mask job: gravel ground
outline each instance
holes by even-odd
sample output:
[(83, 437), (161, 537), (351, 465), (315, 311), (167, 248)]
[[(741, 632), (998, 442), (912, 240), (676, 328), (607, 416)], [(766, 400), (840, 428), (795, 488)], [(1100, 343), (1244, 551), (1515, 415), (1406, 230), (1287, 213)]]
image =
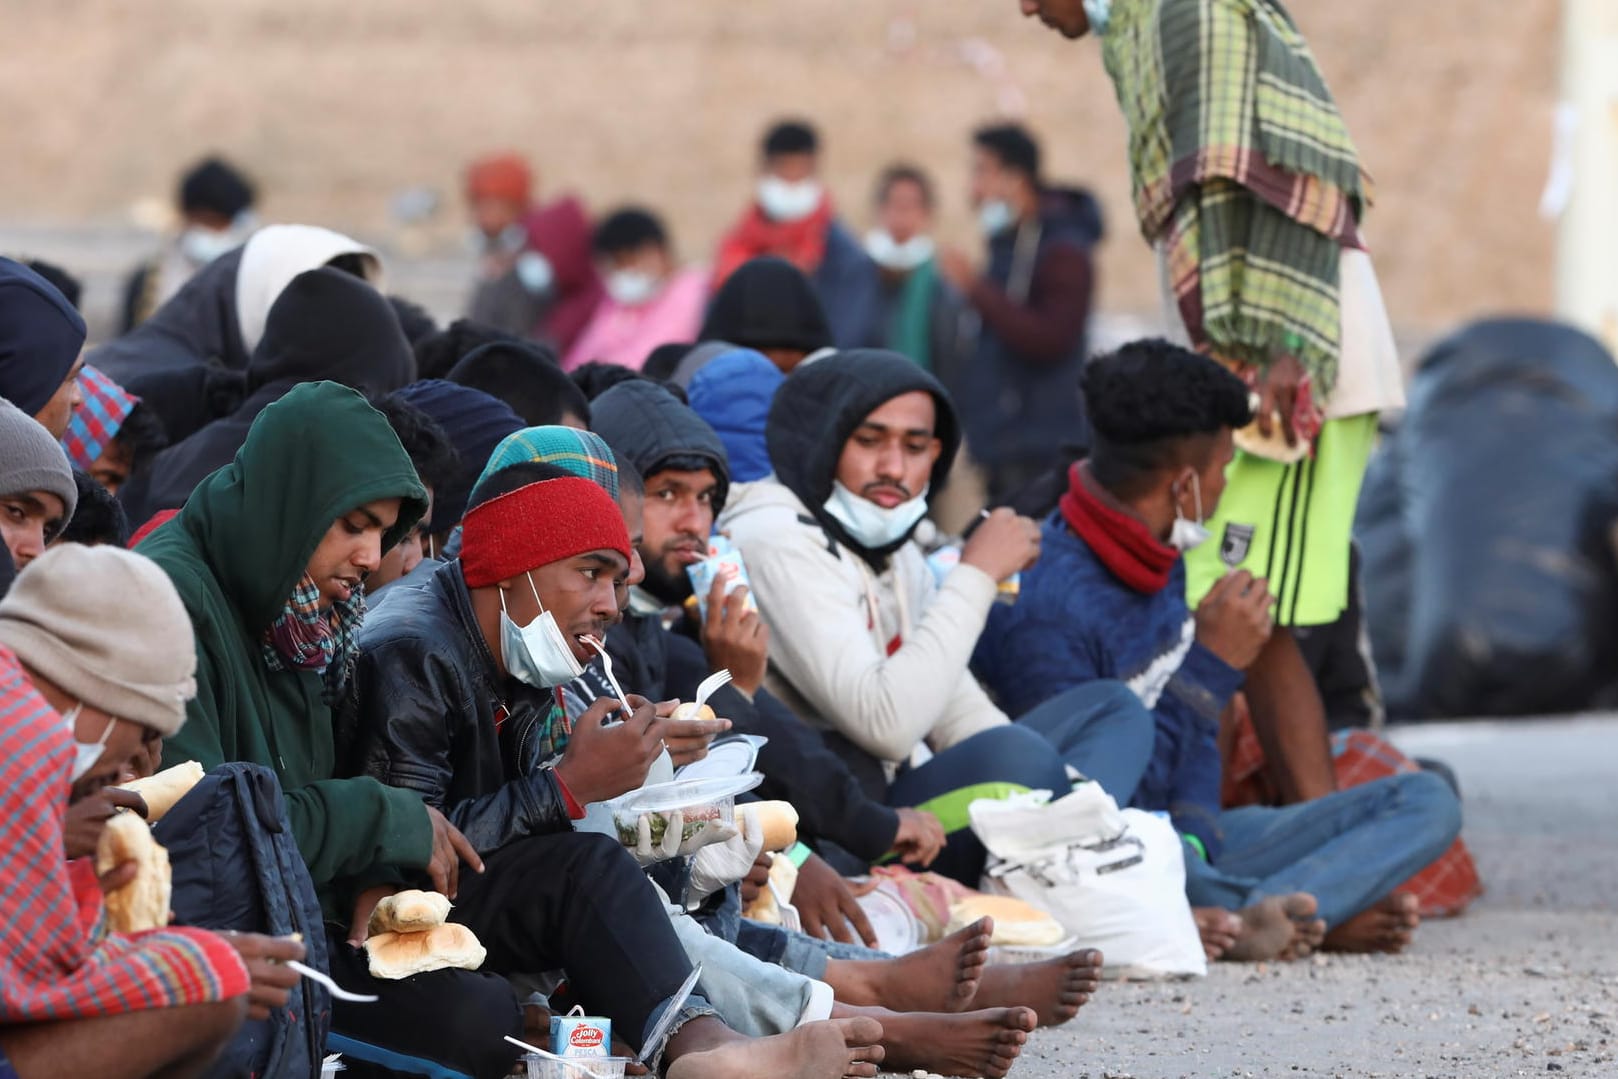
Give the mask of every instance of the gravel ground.
[(1322, 1076), (1457, 1079), (1529, 1075), (1618, 1076), (1618, 753), (1618, 716), (1569, 719), (1423, 726), (1399, 729), (1394, 737), (1408, 753), (1447, 761), (1460, 776), (1467, 815), (1466, 833), (1489, 891), (1463, 918), (1425, 925), (1410, 953), (1396, 957), (1320, 957), (1298, 964), (1219, 964), (1202, 982), (1107, 985), (1072, 1025), (1037, 1035), (1012, 1073), (1016, 1079), (1169, 1079), (1180, 1077)]

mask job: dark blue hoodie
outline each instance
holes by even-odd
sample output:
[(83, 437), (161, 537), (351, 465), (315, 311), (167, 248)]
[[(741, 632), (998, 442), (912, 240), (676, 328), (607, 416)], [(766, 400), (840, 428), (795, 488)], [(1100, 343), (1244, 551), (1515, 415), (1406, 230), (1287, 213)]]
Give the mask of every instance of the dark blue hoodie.
[(10, 259), (0, 258), (0, 395), (31, 416), (41, 411), (67, 378), (86, 340), (86, 326), (81, 316), (53, 285), (29, 268)]

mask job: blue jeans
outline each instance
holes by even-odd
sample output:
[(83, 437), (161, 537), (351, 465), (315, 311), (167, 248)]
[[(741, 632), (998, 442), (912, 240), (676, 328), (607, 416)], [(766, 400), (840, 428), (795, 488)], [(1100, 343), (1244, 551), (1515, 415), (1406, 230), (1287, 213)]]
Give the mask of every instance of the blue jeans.
[(1065, 763), (1097, 783), (1122, 807), (1128, 807), (1154, 753), (1156, 737), (1155, 718), (1130, 687), (1119, 681), (1103, 680), (1083, 684), (1058, 694), (1016, 719), (1018, 724), (1040, 733), (1058, 752)]
[(1277, 808), (1249, 806), (1221, 813), (1225, 847), (1216, 865), (1209, 865), (1186, 844), (1187, 894), (1192, 905), (1239, 909), (1266, 897), (1306, 891), (1319, 901), (1320, 916), (1333, 928), (1374, 905), (1444, 852), (1460, 832), (1460, 803), (1449, 785), (1436, 774), (1422, 772), (1391, 776), (1301, 804)]

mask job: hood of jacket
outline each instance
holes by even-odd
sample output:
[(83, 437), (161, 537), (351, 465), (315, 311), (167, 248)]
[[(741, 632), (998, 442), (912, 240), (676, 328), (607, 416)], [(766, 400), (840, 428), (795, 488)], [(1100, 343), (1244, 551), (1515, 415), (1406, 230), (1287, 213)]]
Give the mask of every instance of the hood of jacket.
[(390, 304), (376, 289), (349, 274), (329, 266), (298, 273), (283, 289), (270, 308), (262, 337), (247, 367), (247, 390), (251, 394), (266, 386), (328, 379), (370, 395), (385, 394), (411, 383), (416, 372), (413, 351)]
[(690, 408), (714, 429), (724, 446), (730, 465), (731, 479), (738, 483), (762, 479), (772, 471), (765, 440), (766, 424), (772, 402), (785, 377), (777, 367), (761, 354), (750, 349), (734, 348), (714, 358), (700, 369), (689, 382)]
[(718, 484), (714, 502), (715, 515), (722, 510), (731, 478), (725, 445), (711, 426), (698, 414), (658, 384), (647, 380), (626, 380), (603, 393), (592, 402), (592, 427), (611, 447), (616, 457), (629, 461), (648, 480), (664, 460), (674, 456), (694, 456), (709, 462)]
[(66, 379), (80, 353), (86, 337), (86, 326), (81, 316), (53, 285), (29, 268), (13, 260), (0, 257), (0, 394), (32, 417), (48, 403)]
[(832, 493), (837, 464), (847, 440), (867, 415), (886, 402), (903, 394), (920, 391), (932, 395), (936, 409), (935, 433), (944, 445), (930, 475), (930, 499), (936, 497), (948, 475), (961, 441), (957, 416), (946, 390), (933, 376), (899, 353), (871, 348), (837, 352), (800, 368), (776, 391), (767, 422), (766, 443), (776, 479), (795, 494), (833, 538), (876, 565), (909, 539), (908, 535), (883, 548), (871, 549), (856, 541), (823, 507)]
[(699, 341), (723, 341), (756, 349), (789, 348), (811, 353), (834, 344), (826, 312), (809, 278), (792, 263), (771, 255), (748, 260), (726, 280), (714, 297), (699, 335)]
[(250, 634), (260, 634), (280, 614), (319, 543), (338, 516), (374, 500), (397, 497), (403, 499), (398, 520), (384, 537), (384, 550), (399, 542), (426, 510), (426, 493), (389, 422), (355, 391), (331, 382), (301, 384), (260, 413), (234, 460), (202, 481), (178, 515), (142, 542), (140, 550), (162, 563), (201, 559)]
[(301, 274), (326, 265), (344, 256), (352, 256), (364, 280), (381, 291), (382, 265), (377, 251), (335, 231), (313, 225), (270, 225), (257, 231), (241, 249), (239, 268), (234, 279), (233, 298), (242, 349), (252, 355), (266, 332), (271, 310), (287, 286)]

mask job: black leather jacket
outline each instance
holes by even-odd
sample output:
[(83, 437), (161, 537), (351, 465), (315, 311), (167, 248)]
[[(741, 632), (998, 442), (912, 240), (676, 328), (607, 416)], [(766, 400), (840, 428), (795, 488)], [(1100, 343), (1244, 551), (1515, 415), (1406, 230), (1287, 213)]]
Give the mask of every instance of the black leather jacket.
[[(525, 836), (571, 829), (565, 800), (551, 770), (516, 763), (532, 754), (533, 731), (542, 726), (554, 697), (503, 676), (478, 627), (457, 561), (450, 561), (422, 580), (400, 584), (366, 621), (359, 634), (359, 658), (338, 724), (351, 770), (418, 793), (448, 818), (484, 854)], [(531, 745), (519, 756), (522, 741)]]

